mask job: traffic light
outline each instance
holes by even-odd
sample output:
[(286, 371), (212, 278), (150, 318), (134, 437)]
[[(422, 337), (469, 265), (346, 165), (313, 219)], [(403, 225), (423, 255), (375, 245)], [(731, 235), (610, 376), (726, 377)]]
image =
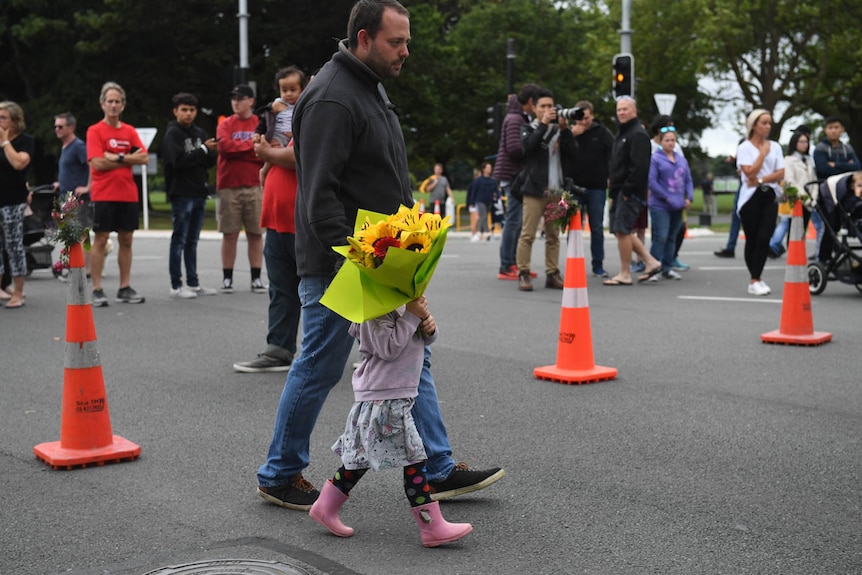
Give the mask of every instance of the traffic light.
[(498, 103), (486, 109), (487, 117), (486, 122), (488, 135), (498, 142), (499, 142), (502, 123), (506, 107), (506, 105)]
[(618, 54), (614, 56), (613, 63), (613, 79), (615, 98), (618, 99), (623, 96), (627, 96), (634, 97), (634, 59), (632, 54)]

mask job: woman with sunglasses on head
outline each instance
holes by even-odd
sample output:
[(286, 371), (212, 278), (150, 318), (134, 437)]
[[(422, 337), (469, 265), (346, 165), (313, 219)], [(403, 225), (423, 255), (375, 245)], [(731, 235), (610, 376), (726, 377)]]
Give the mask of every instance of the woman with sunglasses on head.
[(749, 114), (746, 120), (746, 130), (747, 138), (738, 148), (736, 156), (741, 179), (738, 203), (738, 212), (746, 238), (745, 253), (745, 261), (750, 274), (748, 294), (763, 296), (769, 294), (771, 290), (762, 280), (761, 276), (767, 257), (770, 240), (775, 228), (778, 207), (776, 201), (782, 192), (779, 184), (784, 178), (784, 156), (780, 144), (769, 139), (772, 126), (771, 114), (765, 109), (756, 109)]
[[(678, 280), (682, 278), (673, 268), (677, 234), (682, 224), (683, 210), (691, 205), (693, 197), (693, 182), (688, 164), (681, 152), (677, 150), (676, 131), (673, 125), (659, 127), (657, 137), (660, 147), (652, 154), (649, 176), (649, 197), (648, 202), (650, 217), (652, 221), (652, 238), (650, 254), (662, 263), (661, 273), (663, 278)], [(649, 281), (657, 281), (658, 276), (652, 276)]]
[[(4, 306), (9, 309), (19, 308), (25, 305), (23, 289), (26, 272), (26, 257), (23, 241), (23, 226), (24, 214), (28, 199), (27, 174), (34, 148), (34, 139), (28, 134), (22, 133), (25, 128), (24, 113), (21, 107), (15, 102), (5, 101), (0, 103), (0, 251), (7, 253), (12, 279), (13, 291)], [(4, 272), (5, 267), (0, 257), (0, 274)]]

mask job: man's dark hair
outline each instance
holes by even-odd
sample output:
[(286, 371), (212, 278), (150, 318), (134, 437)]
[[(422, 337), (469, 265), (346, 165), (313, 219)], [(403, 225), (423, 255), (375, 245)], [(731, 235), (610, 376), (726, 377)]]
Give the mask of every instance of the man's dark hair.
[(349, 48), (354, 49), (358, 47), (358, 32), (365, 29), (371, 38), (375, 38), (381, 24), (384, 11), (388, 8), (393, 10), (402, 15), (409, 17), (409, 11), (396, 0), (359, 0), (352, 8), (348, 23), (347, 34)]
[(538, 100), (542, 98), (550, 98), (554, 99), (554, 96), (551, 90), (543, 88), (538, 88), (534, 94), (534, 103), (538, 103)]
[(274, 87), (277, 91), (279, 89), (278, 82), (283, 79), (295, 74), (299, 76), (300, 85), (303, 90), (306, 88), (308, 81), (307, 75), (299, 67), (292, 65), (279, 69), (276, 73)]
[(531, 100), (535, 101), (535, 94), (541, 88), (537, 84), (531, 83), (524, 83), (521, 87), (517, 94), (518, 101), (522, 106), (527, 104)]
[(64, 120), (67, 126), (76, 127), (76, 118), (69, 112), (65, 112), (60, 114), (55, 115), (54, 119), (60, 119)]
[(192, 106), (196, 108), (198, 107), (198, 99), (193, 94), (186, 92), (181, 92), (174, 95), (172, 99), (172, 103), (173, 109), (175, 109), (182, 105)]
[(825, 119), (824, 126), (828, 126), (830, 124), (834, 123), (838, 123), (842, 125), (843, 128), (844, 124), (843, 119), (838, 116), (830, 116)]

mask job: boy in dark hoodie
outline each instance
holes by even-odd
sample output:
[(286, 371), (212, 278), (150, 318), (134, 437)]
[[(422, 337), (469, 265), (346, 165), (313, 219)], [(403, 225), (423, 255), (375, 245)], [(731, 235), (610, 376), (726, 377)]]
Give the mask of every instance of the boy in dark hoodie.
[[(172, 206), (173, 233), (171, 238), (169, 256), (169, 270), (171, 282), (170, 296), (174, 298), (189, 299), (202, 295), (214, 295), (216, 290), (201, 286), (196, 272), (196, 253), (198, 240), (204, 219), (206, 199), (209, 193), (209, 169), (216, 165), (216, 138), (208, 138), (205, 132), (194, 123), (197, 112), (197, 98), (192, 94), (182, 92), (173, 97), (173, 113), (176, 119), (168, 124), (163, 143), (165, 184)], [(185, 262), (187, 287), (182, 286), (181, 264)]]

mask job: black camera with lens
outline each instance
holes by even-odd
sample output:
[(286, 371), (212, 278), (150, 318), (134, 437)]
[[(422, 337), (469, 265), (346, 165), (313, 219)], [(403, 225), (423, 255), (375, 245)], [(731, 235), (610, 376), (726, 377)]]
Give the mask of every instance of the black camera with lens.
[(579, 107), (567, 108), (557, 105), (555, 107), (557, 114), (557, 118), (561, 117), (565, 118), (568, 122), (575, 122), (583, 119), (585, 114), (584, 110)]

